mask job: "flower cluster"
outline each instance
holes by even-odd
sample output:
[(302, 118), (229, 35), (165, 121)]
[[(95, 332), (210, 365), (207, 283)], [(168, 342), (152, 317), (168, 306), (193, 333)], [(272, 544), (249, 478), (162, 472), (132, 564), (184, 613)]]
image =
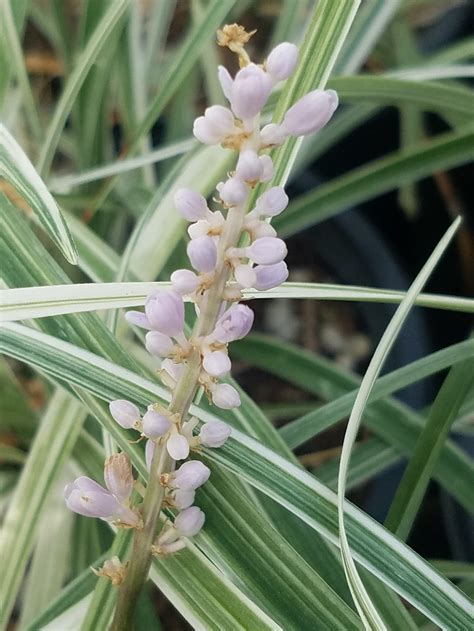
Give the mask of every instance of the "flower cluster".
[[(268, 221), (286, 209), (288, 198), (282, 186), (269, 187), (256, 201), (253, 208), (248, 208), (251, 191), (258, 184), (270, 182), (274, 169), (268, 149), (282, 144), (286, 138), (314, 133), (328, 123), (339, 101), (334, 91), (314, 90), (302, 98), (286, 112), (282, 121), (261, 127), (260, 116), (274, 86), (290, 76), (297, 64), (298, 50), (292, 43), (282, 43), (272, 51), (263, 65), (252, 63), (244, 47), (251, 35), (238, 25), (229, 25), (219, 32), (219, 42), (238, 54), (241, 68), (233, 79), (225, 68), (219, 66), (218, 79), (230, 107), (210, 106), (194, 123), (194, 136), (204, 144), (219, 144), (239, 153), (235, 169), (224, 182), (218, 184), (215, 202), (220, 206), (212, 211), (203, 195), (189, 189), (179, 189), (174, 196), (175, 209), (189, 222), (187, 252), (192, 269), (177, 269), (171, 276), (172, 290), (153, 292), (146, 300), (144, 312), (130, 311), (125, 315), (130, 324), (147, 330), (145, 344), (150, 354), (160, 359), (159, 377), (173, 395), (185, 387), (190, 388), (187, 406), (177, 409), (173, 402), (168, 407), (152, 402), (142, 414), (134, 403), (124, 400), (113, 401), (110, 405), (111, 415), (121, 427), (139, 432), (139, 439), (146, 438), (146, 463), (151, 470), (156, 446), (166, 449), (171, 462), (168, 473), (161, 472), (160, 482), (165, 494), (164, 505), (177, 512), (173, 521), (160, 533), (153, 546), (153, 554), (169, 554), (183, 548), (186, 538), (196, 535), (204, 524), (204, 514), (194, 503), (196, 490), (208, 480), (211, 471), (200, 460), (187, 460), (192, 450), (221, 447), (230, 435), (230, 429), (223, 421), (204, 423), (198, 431), (198, 419), (188, 416), (189, 402), (200, 387), (213, 405), (223, 409), (231, 409), (241, 405), (237, 389), (223, 381), (231, 369), (228, 344), (246, 336), (253, 324), (253, 313), (249, 307), (239, 303), (244, 288), (265, 290), (278, 286), (287, 279), (286, 246)], [(80, 478), (66, 488), (66, 501), (71, 509), (82, 514), (112, 520), (120, 525), (141, 528), (139, 513), (129, 507), (131, 472), (126, 484), (118, 482), (108, 460), (105, 477), (108, 491), (87, 478)], [(197, 323), (190, 335), (185, 334), (185, 300), (195, 304)]]

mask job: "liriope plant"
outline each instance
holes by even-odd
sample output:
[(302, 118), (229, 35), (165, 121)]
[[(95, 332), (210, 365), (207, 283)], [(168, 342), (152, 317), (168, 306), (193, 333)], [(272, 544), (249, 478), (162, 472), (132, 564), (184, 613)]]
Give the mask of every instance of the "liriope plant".
[[(190, 189), (179, 189), (174, 196), (176, 210), (189, 222), (187, 254), (193, 270), (180, 268), (171, 274), (172, 289), (152, 293), (146, 300), (144, 312), (129, 311), (126, 316), (130, 324), (147, 330), (145, 345), (149, 353), (161, 359), (159, 378), (171, 392), (171, 402), (167, 407), (151, 401), (143, 416), (135, 402), (117, 400), (110, 402), (110, 413), (121, 427), (137, 431), (146, 441), (148, 479), (139, 502), (132, 500), (134, 484), (130, 459), (124, 452), (113, 454), (106, 461), (104, 471), (105, 487), (83, 475), (66, 486), (65, 495), (67, 506), (81, 515), (112, 521), (116, 526), (135, 530), (130, 559), (109, 558), (97, 572), (120, 587), (112, 629), (130, 629), (138, 596), (147, 578), (153, 556), (166, 556), (184, 549), (186, 539), (195, 535), (204, 527), (205, 515), (194, 503), (195, 491), (209, 479), (210, 469), (192, 456), (204, 448), (220, 448), (231, 434), (230, 426), (218, 421), (203, 424), (197, 433), (198, 419), (189, 415), (189, 408), (198, 393), (204, 393), (216, 408), (232, 409), (240, 405), (240, 396), (233, 386), (220, 380), (232, 370), (227, 345), (246, 336), (252, 327), (254, 317), (251, 309), (241, 302), (244, 288), (266, 290), (278, 286), (287, 279), (286, 246), (267, 220), (284, 212), (289, 199), (281, 185), (268, 188), (249, 208), (250, 193), (257, 184), (272, 182), (273, 162), (267, 151), (284, 143), (289, 136), (300, 137), (319, 131), (331, 118), (338, 105), (337, 94), (332, 90), (312, 90), (288, 109), (280, 124), (261, 125), (261, 112), (275, 85), (289, 78), (298, 62), (298, 48), (287, 41), (275, 47), (262, 65), (253, 63), (244, 47), (252, 35), (238, 24), (225, 25), (218, 33), (218, 42), (238, 55), (240, 69), (233, 79), (223, 65), (218, 68), (219, 82), (230, 107), (213, 105), (194, 121), (194, 136), (205, 145), (219, 144), (238, 153), (237, 165), (225, 181), (217, 183), (215, 201), (220, 210), (209, 210), (206, 198)], [(193, 303), (196, 311), (196, 320), (190, 335), (185, 334), (185, 299)], [(161, 510), (166, 507), (170, 516), (163, 527), (159, 519)]]

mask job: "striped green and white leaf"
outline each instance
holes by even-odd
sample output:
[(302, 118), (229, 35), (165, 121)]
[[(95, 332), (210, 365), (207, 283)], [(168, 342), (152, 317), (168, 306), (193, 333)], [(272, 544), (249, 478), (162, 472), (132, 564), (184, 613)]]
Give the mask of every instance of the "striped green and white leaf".
[(0, 176), (10, 183), (17, 192), (28, 204), (47, 233), (61, 251), (67, 260), (73, 264), (77, 263), (77, 253), (70, 232), (57, 204), (39, 175), (23, 150), (3, 124), (0, 123)]
[[(404, 598), (425, 613), (432, 620), (442, 626), (469, 624), (469, 605), (465, 597), (453, 586), (439, 575), (414, 553), (359, 510), (346, 503), (345, 508), (349, 541), (356, 559)], [(234, 429), (232, 440), (224, 448), (205, 455), (238, 475), (285, 507), (330, 541), (337, 542), (338, 533), (337, 518), (337, 496), (310, 475), (248, 436)], [(125, 397), (144, 405), (157, 396), (161, 398), (164, 392), (162, 388), (93, 354), (34, 330), (13, 323), (3, 326), (3, 350), (8, 354), (19, 357), (56, 378), (65, 379), (106, 400)], [(129, 443), (121, 432), (117, 432), (112, 420), (103, 418), (103, 422), (123, 449), (129, 450)], [(214, 415), (195, 406), (190, 411), (203, 421), (215, 420)], [(134, 451), (134, 463), (142, 472), (144, 468), (143, 459), (137, 461)]]
[[(0, 314), (3, 321), (14, 321), (96, 310), (136, 307), (142, 307), (150, 293), (159, 289), (168, 289), (171, 283), (167, 282), (142, 282), (98, 283), (21, 288), (0, 290)], [(405, 292), (364, 287), (311, 283), (285, 283), (280, 287), (265, 291), (243, 290), (245, 300), (274, 298), (355, 301), (398, 304), (404, 298)], [(419, 306), (474, 313), (474, 299), (430, 294), (420, 294), (414, 303)]]

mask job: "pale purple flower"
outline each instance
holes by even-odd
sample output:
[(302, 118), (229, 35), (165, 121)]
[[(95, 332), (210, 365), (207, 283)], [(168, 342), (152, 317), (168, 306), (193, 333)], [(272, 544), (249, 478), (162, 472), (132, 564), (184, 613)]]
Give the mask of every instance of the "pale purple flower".
[(191, 240), (188, 244), (187, 249), (188, 256), (193, 267), (200, 272), (210, 272), (214, 270), (217, 262), (217, 248), (214, 240), (211, 236), (204, 235)]
[(260, 142), (263, 147), (278, 146), (280, 145), (288, 138), (289, 134), (282, 126), (277, 124), (271, 123), (262, 128), (260, 132)]
[(150, 354), (161, 357), (165, 357), (170, 354), (174, 346), (172, 339), (168, 336), (158, 331), (149, 331), (145, 337), (145, 344), (146, 348)]
[(190, 449), (189, 448), (189, 444), (187, 438), (179, 433), (175, 432), (168, 439), (166, 443), (167, 450), (170, 456), (175, 460), (182, 460), (188, 457)]
[(231, 433), (231, 428), (225, 423), (219, 421), (215, 422), (211, 422), (203, 424), (199, 436), (201, 444), (206, 447), (213, 448), (220, 448), (227, 440)]
[(233, 82), (233, 80), (227, 69), (223, 66), (219, 65), (218, 68), (218, 79), (225, 97), (230, 101)]
[(173, 337), (183, 331), (184, 323), (184, 305), (182, 297), (176, 292), (172, 291), (161, 291), (151, 294), (148, 298), (145, 305), (145, 313), (153, 328), (168, 336)]
[(141, 420), (141, 416), (138, 407), (134, 404), (126, 400), (117, 400), (110, 402), (109, 407), (110, 412), (115, 421), (123, 428), (128, 429), (135, 427)]
[(192, 506), (179, 513), (174, 522), (174, 527), (178, 532), (180, 536), (189, 537), (195, 536), (203, 527), (205, 520), (205, 516), (202, 510), (196, 506)]
[(165, 434), (170, 428), (172, 424), (166, 416), (153, 410), (148, 410), (143, 417), (142, 424), (142, 433), (149, 438), (157, 438)]
[(195, 273), (190, 270), (186, 269), (181, 269), (173, 272), (170, 278), (174, 290), (181, 295), (192, 294), (197, 288), (199, 284), (199, 279)]
[(287, 248), (284, 241), (275, 237), (261, 237), (263, 238), (256, 239), (253, 244), (246, 249), (249, 258), (251, 258), (256, 264), (271, 265), (277, 263), (283, 260), (287, 253)]
[(150, 330), (152, 327), (145, 314), (145, 313), (137, 311), (132, 310), (125, 313), (125, 318), (129, 324), (134, 325), (138, 327)]
[(204, 355), (203, 364), (204, 370), (210, 375), (214, 377), (220, 377), (230, 372), (231, 366), (231, 362), (226, 352), (220, 351), (212, 351), (214, 352), (209, 352)]
[(272, 159), (269, 155), (262, 155), (259, 159), (263, 167), (263, 171), (260, 177), (260, 182), (265, 182), (269, 181), (273, 178), (274, 174), (274, 167)]
[(286, 262), (282, 261), (273, 265), (259, 265), (254, 268), (256, 275), (256, 281), (254, 285), (255, 289), (262, 290), (267, 290), (280, 285), (288, 279), (288, 270)]
[(250, 213), (245, 221), (245, 229), (250, 233), (252, 240), (263, 237), (274, 237), (278, 234), (271, 224), (265, 221), (262, 221), (254, 218), (255, 216), (254, 211)]
[(234, 275), (236, 282), (243, 287), (246, 288), (254, 287), (256, 280), (256, 275), (254, 270), (252, 266), (248, 264), (240, 264), (235, 266), (234, 271)]
[(200, 461), (196, 460), (191, 460), (184, 463), (174, 472), (170, 474), (170, 486), (173, 488), (188, 491), (194, 491), (205, 483), (210, 478), (210, 469)]
[(279, 186), (271, 188), (259, 197), (256, 203), (255, 214), (271, 217), (279, 215), (287, 207), (289, 199), (283, 188)]
[(173, 492), (172, 499), (173, 505), (180, 510), (183, 510), (189, 507), (194, 503), (195, 497), (195, 490), (183, 490), (179, 489)]
[(248, 189), (242, 180), (236, 177), (231, 177), (224, 183), (220, 183), (217, 187), (221, 199), (225, 205), (231, 207), (240, 205), (246, 201), (248, 194)]
[(251, 119), (257, 115), (265, 104), (270, 94), (272, 86), (272, 81), (270, 76), (258, 66), (251, 64), (241, 69), (237, 74), (232, 85), (230, 92), (230, 99), (232, 110), (237, 117), (243, 120)]
[(245, 305), (239, 304), (230, 307), (219, 319), (216, 324), (214, 331), (211, 335), (211, 339), (224, 343), (231, 342), (242, 338), (246, 336), (252, 327), (254, 316), (253, 311)]
[(104, 477), (106, 485), (110, 492), (118, 499), (121, 504), (129, 499), (133, 489), (134, 482), (131, 463), (128, 455), (123, 452), (113, 454), (106, 460), (104, 468)]
[(333, 90), (325, 91), (317, 89), (307, 94), (303, 97), (286, 112), (282, 125), (286, 132), (294, 136), (299, 136), (308, 135), (316, 132), (326, 125), (331, 118), (338, 105), (338, 98), (337, 93)]
[(234, 116), (230, 109), (219, 105), (215, 105), (207, 108), (205, 111), (205, 118), (212, 126), (215, 131), (223, 138), (231, 134), (235, 131), (235, 123)]
[(298, 48), (293, 44), (286, 42), (284, 42), (275, 47), (271, 52), (266, 63), (266, 69), (267, 71), (275, 82), (286, 80), (292, 73), (298, 61)]
[(216, 131), (211, 122), (203, 116), (199, 116), (201, 117), (196, 118), (193, 124), (193, 134), (200, 142), (204, 144), (209, 145), (219, 144), (222, 140), (220, 134), (216, 132)]
[(161, 364), (161, 369), (164, 370), (176, 383), (179, 379), (184, 369), (184, 365), (182, 363), (178, 363), (174, 362), (170, 359), (164, 359)]
[(177, 191), (174, 196), (174, 204), (179, 213), (186, 219), (191, 222), (204, 218), (208, 209), (206, 200), (202, 195), (191, 189), (184, 188)]
[(211, 390), (211, 397), (214, 404), (222, 409), (232, 409), (239, 406), (241, 402), (240, 397), (236, 389), (229, 384), (215, 384)]
[(257, 182), (261, 177), (264, 171), (264, 165), (259, 158), (258, 154), (250, 149), (241, 152), (236, 167), (236, 173), (237, 177), (247, 182)]

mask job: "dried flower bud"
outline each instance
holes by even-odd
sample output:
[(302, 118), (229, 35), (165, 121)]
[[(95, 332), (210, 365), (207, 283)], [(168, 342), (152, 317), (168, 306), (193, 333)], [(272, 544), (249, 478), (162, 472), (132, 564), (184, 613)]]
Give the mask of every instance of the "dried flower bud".
[(251, 64), (238, 71), (231, 88), (231, 96), (230, 100), (233, 112), (236, 116), (242, 120), (251, 119), (257, 115), (265, 104), (271, 91), (272, 85), (272, 81), (270, 76), (258, 66)]
[(91, 568), (96, 576), (106, 578), (110, 580), (114, 586), (118, 586), (122, 584), (125, 578), (126, 574), (126, 565), (122, 564), (117, 556), (115, 556), (111, 559), (105, 561), (102, 567), (97, 570), (93, 568)]
[(222, 343), (228, 343), (242, 338), (246, 336), (252, 327), (254, 316), (253, 311), (245, 305), (239, 304), (230, 307), (218, 320), (214, 331), (211, 335), (211, 338)]
[(241, 264), (235, 266), (234, 271), (234, 275), (236, 282), (243, 287), (246, 288), (254, 287), (256, 280), (256, 275), (254, 270), (252, 266), (248, 264)]
[(231, 366), (231, 362), (226, 352), (220, 351), (216, 351), (204, 354), (203, 367), (206, 372), (210, 375), (214, 377), (220, 377), (230, 372)]
[(264, 166), (260, 160), (258, 154), (254, 151), (249, 149), (240, 153), (236, 168), (236, 174), (238, 178), (247, 182), (257, 182), (263, 174)]
[(205, 516), (201, 509), (195, 506), (192, 506), (179, 513), (174, 522), (174, 528), (178, 531), (180, 536), (189, 537), (195, 536), (203, 527), (205, 520)]
[(254, 268), (256, 275), (256, 280), (254, 287), (259, 290), (267, 290), (280, 285), (288, 279), (288, 270), (286, 262), (282, 261), (273, 265), (259, 265)]
[(278, 146), (282, 144), (288, 137), (289, 133), (280, 125), (275, 124), (271, 123), (262, 128), (260, 132), (260, 142), (263, 147)]
[(158, 331), (151, 331), (147, 333), (145, 340), (145, 344), (146, 348), (150, 354), (160, 357), (164, 357), (168, 356), (171, 352), (174, 346), (172, 339), (168, 336), (163, 334)]
[(145, 312), (153, 328), (170, 337), (177, 335), (183, 331), (184, 323), (184, 305), (182, 297), (174, 291), (160, 291), (150, 295), (145, 304)]
[(214, 270), (217, 262), (217, 248), (214, 240), (211, 236), (204, 235), (190, 241), (187, 247), (187, 253), (193, 267), (200, 272), (210, 272)]
[(223, 66), (219, 65), (218, 68), (218, 79), (222, 89), (224, 95), (230, 102), (233, 80), (227, 69)]
[(256, 203), (255, 213), (261, 216), (271, 217), (279, 215), (287, 207), (289, 199), (283, 188), (279, 186), (271, 188), (260, 196)]
[(246, 201), (248, 193), (248, 190), (243, 181), (236, 177), (233, 177), (228, 179), (225, 183), (220, 183), (217, 187), (221, 199), (225, 205), (231, 207), (240, 205)]
[(106, 485), (109, 491), (122, 503), (129, 499), (133, 489), (133, 479), (131, 462), (127, 454), (123, 453), (113, 454), (106, 460), (104, 468), (104, 477)]
[(204, 218), (208, 209), (206, 200), (202, 195), (191, 189), (184, 188), (177, 191), (174, 196), (174, 204), (179, 213), (186, 219), (191, 222)]
[(286, 80), (292, 73), (297, 63), (298, 57), (298, 48), (293, 44), (286, 42), (284, 42), (275, 47), (271, 52), (266, 63), (266, 69), (267, 71), (275, 82)]
[(167, 448), (169, 454), (173, 460), (182, 460), (188, 457), (189, 453), (189, 444), (186, 437), (176, 432), (171, 435), (166, 444)]
[(125, 313), (125, 318), (129, 324), (142, 328), (150, 330), (152, 327), (145, 314), (145, 313), (137, 311), (132, 310)]
[(181, 269), (173, 272), (170, 278), (174, 290), (181, 295), (187, 295), (195, 292), (199, 284), (199, 280), (196, 274), (190, 270), (186, 269)]
[(138, 407), (132, 403), (125, 400), (114, 400), (109, 405), (109, 409), (112, 416), (119, 425), (126, 429), (134, 428), (141, 420), (141, 416)]
[(171, 421), (164, 415), (152, 410), (148, 410), (145, 414), (142, 422), (143, 434), (149, 438), (157, 438), (165, 434), (171, 428)]
[(195, 490), (184, 490), (178, 489), (173, 493), (172, 502), (174, 506), (180, 510), (183, 510), (189, 507), (194, 503), (195, 497)]
[(287, 248), (284, 241), (275, 237), (263, 237), (254, 241), (254, 243), (246, 249), (249, 257), (256, 263), (266, 265), (271, 265), (279, 262), (283, 260), (287, 253)]
[(220, 448), (227, 440), (231, 433), (231, 428), (225, 423), (219, 421), (215, 422), (211, 422), (203, 424), (199, 436), (201, 444), (206, 447), (213, 448)]
[(326, 125), (331, 118), (338, 105), (338, 100), (337, 93), (331, 89), (326, 91), (317, 89), (307, 94), (288, 110), (285, 115), (282, 126), (288, 133), (294, 136), (299, 136), (308, 135), (316, 132)]
[(194, 491), (205, 483), (210, 478), (210, 469), (201, 462), (197, 460), (191, 460), (184, 463), (174, 472), (170, 476), (172, 488), (179, 489), (185, 491)]
[(222, 409), (232, 409), (239, 406), (241, 402), (240, 397), (236, 389), (228, 384), (218, 384), (213, 387), (211, 392), (212, 402), (218, 407)]

